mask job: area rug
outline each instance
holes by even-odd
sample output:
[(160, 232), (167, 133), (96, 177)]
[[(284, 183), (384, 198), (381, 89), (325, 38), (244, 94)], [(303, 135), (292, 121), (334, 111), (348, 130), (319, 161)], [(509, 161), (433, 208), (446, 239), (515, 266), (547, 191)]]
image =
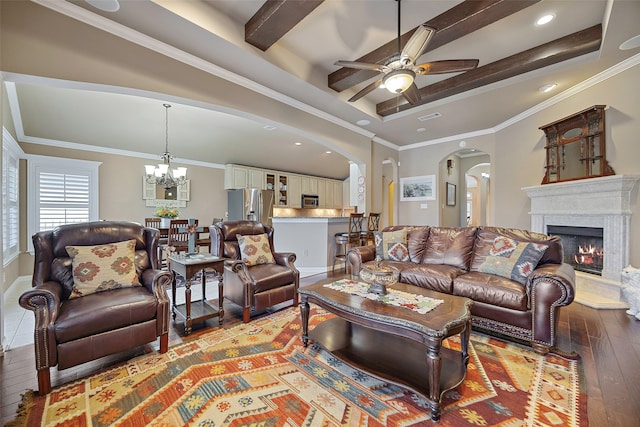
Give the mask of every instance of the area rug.
[[(524, 347), (473, 332), (471, 337), (470, 358), (466, 379), (459, 387), (444, 396), (441, 421), (432, 423), (424, 397), (353, 368), (313, 344), (305, 349), (301, 344), (301, 326), (298, 309), (290, 308), (225, 330), (218, 328), (172, 348), (166, 353), (144, 355), (87, 378), (54, 388), (50, 394), (40, 397), (31, 392), (24, 395), (20, 417), (9, 425), (48, 426), (176, 426), (241, 427), (424, 426), (586, 426), (586, 396), (582, 390), (579, 360), (571, 360), (552, 355), (541, 356)], [(310, 328), (334, 315), (312, 305)], [(459, 340), (451, 337), (445, 345), (459, 349)]]

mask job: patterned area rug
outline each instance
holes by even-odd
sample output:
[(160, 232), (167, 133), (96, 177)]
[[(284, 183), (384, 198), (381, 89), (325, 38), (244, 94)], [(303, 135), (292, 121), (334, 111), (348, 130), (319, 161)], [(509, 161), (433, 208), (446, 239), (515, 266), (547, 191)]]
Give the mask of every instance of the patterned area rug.
[[(316, 346), (302, 347), (300, 338), (301, 328), (298, 310), (291, 308), (227, 329), (216, 329), (193, 340), (171, 348), (166, 354), (147, 354), (87, 378), (57, 387), (43, 398), (29, 392), (24, 396), (21, 416), (9, 425), (48, 426), (178, 426), (241, 427), (420, 426), (586, 426), (586, 395), (582, 392), (579, 361), (552, 356), (538, 356), (528, 348), (472, 333), (468, 372), (464, 383), (444, 396), (442, 418), (438, 424), (430, 421), (423, 397), (352, 368)], [(313, 306), (310, 321), (310, 328), (334, 315)], [(450, 347), (459, 347), (459, 341), (452, 338), (445, 343)]]

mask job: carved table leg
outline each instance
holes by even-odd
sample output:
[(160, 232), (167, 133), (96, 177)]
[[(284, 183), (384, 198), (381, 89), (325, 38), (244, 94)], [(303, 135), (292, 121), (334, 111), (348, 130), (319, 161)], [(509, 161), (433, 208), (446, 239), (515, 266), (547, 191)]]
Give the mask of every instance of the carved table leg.
[(223, 304), (224, 300), (223, 289), (223, 274), (219, 272), (218, 273), (218, 287), (219, 319), (219, 324), (222, 325), (224, 316), (224, 311)]
[(428, 398), (431, 411), (431, 419), (434, 421), (438, 421), (440, 417), (440, 381), (441, 365), (442, 363), (440, 353), (441, 342), (439, 341), (435, 343), (427, 345), (427, 365), (429, 381), (429, 394)]
[(308, 327), (310, 308), (307, 297), (303, 296), (302, 300), (302, 304), (300, 306), (301, 317), (302, 323), (302, 339), (304, 347), (307, 348), (309, 339), (308, 336)]

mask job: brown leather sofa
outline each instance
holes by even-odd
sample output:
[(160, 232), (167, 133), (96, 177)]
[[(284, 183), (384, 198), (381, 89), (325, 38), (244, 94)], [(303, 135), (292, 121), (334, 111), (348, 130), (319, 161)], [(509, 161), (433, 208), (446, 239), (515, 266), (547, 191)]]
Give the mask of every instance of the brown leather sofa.
[[(556, 345), (556, 334), (559, 308), (573, 302), (575, 292), (575, 272), (571, 266), (562, 262), (563, 256), (561, 241), (557, 236), (550, 236), (517, 229), (490, 227), (465, 227), (461, 228), (393, 226), (385, 228), (381, 232), (408, 229), (407, 242), (409, 261), (382, 260), (381, 265), (398, 270), (401, 282), (445, 293), (471, 298), (474, 302), (472, 309), (472, 323), (474, 327), (530, 343), (537, 353), (546, 354)], [(548, 247), (524, 286), (511, 279), (479, 271), (497, 236), (503, 236), (522, 242), (542, 243)], [(373, 264), (376, 257), (376, 246), (354, 247), (347, 254), (352, 276), (357, 277), (363, 266)]]
[[(241, 220), (220, 222), (209, 227), (210, 233), (212, 255), (228, 258), (225, 262), (224, 275), (224, 297), (243, 308), (243, 321), (248, 324), (252, 312), (261, 310), (285, 302), (292, 301), (293, 306), (297, 306), (298, 302), (299, 272), (294, 265), (296, 254), (288, 252), (276, 252), (273, 243), (273, 227), (258, 222)], [(237, 235), (258, 235), (266, 233), (275, 263), (271, 263), (248, 266), (242, 260)]]
[[(35, 262), (32, 283), (33, 288), (21, 295), (19, 302), (23, 308), (33, 311), (35, 316), (34, 347), (39, 389), (40, 394), (47, 394), (51, 388), (49, 368), (57, 365), (59, 370), (64, 369), (148, 343), (160, 337), (160, 353), (168, 350), (169, 300), (166, 290), (172, 279), (170, 272), (159, 270), (157, 254), (159, 231), (136, 223), (115, 221), (98, 221), (59, 226), (49, 231), (40, 232), (33, 235)], [(134, 263), (141, 286), (113, 289), (69, 299), (74, 284), (71, 270), (72, 262), (65, 246), (90, 246), (127, 241), (135, 240)]]

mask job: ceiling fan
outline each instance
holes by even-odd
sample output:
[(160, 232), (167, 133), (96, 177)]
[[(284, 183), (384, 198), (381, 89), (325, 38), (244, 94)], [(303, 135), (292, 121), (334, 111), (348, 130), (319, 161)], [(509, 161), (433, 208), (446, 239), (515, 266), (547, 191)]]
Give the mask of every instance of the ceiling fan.
[(398, 95), (402, 94), (407, 101), (413, 105), (418, 103), (421, 97), (415, 82), (416, 75), (433, 74), (439, 74), (468, 71), (477, 67), (479, 60), (475, 59), (467, 59), (432, 61), (416, 65), (416, 61), (423, 53), (436, 30), (424, 24), (419, 26), (403, 48), (401, 49), (400, 19), (401, 15), (401, 0), (396, 0), (398, 4), (398, 34), (397, 38), (398, 48), (398, 53), (392, 56), (383, 64), (379, 64), (351, 61), (336, 61), (335, 65), (356, 69), (373, 70), (384, 73), (383, 77), (366, 86), (347, 101), (353, 102), (361, 98), (382, 85), (390, 92)]

